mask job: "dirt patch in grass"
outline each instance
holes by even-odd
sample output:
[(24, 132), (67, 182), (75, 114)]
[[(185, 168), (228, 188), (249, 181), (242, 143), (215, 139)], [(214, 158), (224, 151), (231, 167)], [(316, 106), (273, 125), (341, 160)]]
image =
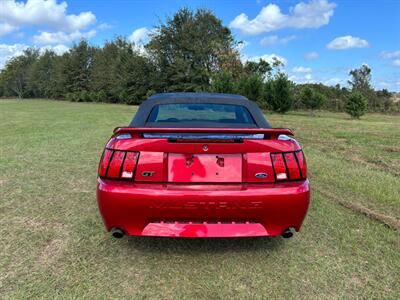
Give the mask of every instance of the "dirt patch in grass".
[(21, 218), (19, 221), (20, 223), (28, 225), (28, 229), (33, 230), (48, 230), (50, 229), (59, 232), (66, 232), (67, 226), (64, 224), (56, 222), (44, 222), (38, 219), (32, 218)]
[(60, 257), (65, 247), (66, 243), (66, 239), (57, 238), (49, 241), (49, 242), (45, 247), (41, 253), (38, 259), (38, 264), (47, 266), (49, 265)]
[[(383, 158), (379, 156), (377, 156), (372, 159), (363, 155), (362, 150), (359, 146), (352, 145), (351, 147), (345, 145), (345, 139), (335, 139), (334, 141), (328, 140), (330, 141), (319, 139), (313, 139), (307, 142), (307, 144), (315, 146), (326, 154), (336, 158), (340, 156), (343, 160), (360, 164), (364, 165), (373, 169), (383, 171), (392, 175), (396, 177), (400, 177), (400, 173), (396, 167), (386, 161), (387, 157)], [(395, 146), (391, 147), (387, 146), (384, 150), (391, 153), (400, 153), (400, 148), (396, 151), (397, 147)]]
[(317, 189), (322, 195), (330, 200), (335, 202), (346, 208), (350, 209), (355, 212), (366, 216), (370, 218), (378, 221), (384, 224), (388, 227), (400, 232), (400, 222), (397, 218), (380, 213), (375, 211), (360, 204), (355, 202), (353, 203), (346, 201), (342, 199), (336, 195), (325, 190)]
[(382, 148), (387, 152), (392, 153), (400, 153), (400, 146), (386, 146)]

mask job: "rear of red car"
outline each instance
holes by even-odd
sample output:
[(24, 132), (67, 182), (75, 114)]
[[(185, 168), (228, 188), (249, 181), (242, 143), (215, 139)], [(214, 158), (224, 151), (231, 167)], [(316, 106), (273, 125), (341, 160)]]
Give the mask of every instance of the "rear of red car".
[(308, 208), (310, 195), (305, 158), (298, 142), (291, 138), (292, 133), (286, 129), (258, 128), (213, 128), (128, 127), (116, 129), (106, 146), (99, 165), (97, 195), (100, 211), (107, 230), (112, 231), (115, 238), (125, 235), (183, 237), (210, 237), (291, 236), (293, 230), (299, 231)]

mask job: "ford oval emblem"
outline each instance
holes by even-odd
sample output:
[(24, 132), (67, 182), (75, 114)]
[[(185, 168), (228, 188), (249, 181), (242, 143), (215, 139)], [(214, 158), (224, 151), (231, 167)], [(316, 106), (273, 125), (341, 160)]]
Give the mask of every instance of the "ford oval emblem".
[(256, 173), (255, 176), (257, 178), (264, 178), (268, 177), (268, 174), (266, 173)]

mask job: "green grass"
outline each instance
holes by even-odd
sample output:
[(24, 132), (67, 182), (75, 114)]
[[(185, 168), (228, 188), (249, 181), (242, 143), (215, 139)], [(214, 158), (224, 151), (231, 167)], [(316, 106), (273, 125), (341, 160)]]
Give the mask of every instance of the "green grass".
[(343, 205), (350, 204), (370, 210), (398, 224), (400, 213), (400, 147), (400, 120), (399, 116), (368, 115), (359, 120), (350, 120), (345, 114), (321, 113), (316, 117), (296, 112), (284, 116), (266, 114), (272, 125), (293, 128), (304, 147), (307, 158), (312, 186), (312, 203), (301, 232), (288, 241), (281, 238), (229, 239), (191, 239), (127, 238), (116, 240), (106, 233), (99, 215), (95, 195), (97, 163), (104, 146), (114, 127), (128, 124), (137, 108), (131, 106), (61, 102), (38, 100), (1, 100), (0, 105), (1, 134), (0, 147), (0, 299), (40, 298), (44, 299), (71, 298), (101, 299), (110, 298), (198, 298), (202, 299), (237, 298), (296, 298), (310, 299), (333, 298), (385, 298), (400, 299), (400, 232)]

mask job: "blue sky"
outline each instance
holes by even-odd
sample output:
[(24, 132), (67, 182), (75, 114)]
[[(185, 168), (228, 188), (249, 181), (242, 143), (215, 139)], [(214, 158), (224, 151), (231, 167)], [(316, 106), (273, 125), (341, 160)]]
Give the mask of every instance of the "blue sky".
[(146, 41), (149, 30), (181, 7), (200, 8), (209, 8), (222, 20), (223, 24), (230, 27), (236, 39), (243, 42), (241, 49), (242, 60), (255, 60), (261, 57), (269, 59), (275, 56), (285, 62), (285, 70), (294, 82), (321, 82), (332, 85), (337, 83), (346, 84), (348, 71), (365, 63), (373, 69), (373, 85), (379, 89), (386, 88), (393, 91), (400, 91), (400, 0), (357, 0), (337, 1), (329, 0), (273, 1), (269, 0), (225, 1), (175, 1), (169, 0), (157, 1), (99, 0), (26, 0), (0, 0), (0, 68), (6, 60), (29, 46), (40, 48), (52, 48), (61, 53), (81, 38), (87, 38), (91, 43), (99, 45), (118, 35), (123, 35), (140, 44)]

